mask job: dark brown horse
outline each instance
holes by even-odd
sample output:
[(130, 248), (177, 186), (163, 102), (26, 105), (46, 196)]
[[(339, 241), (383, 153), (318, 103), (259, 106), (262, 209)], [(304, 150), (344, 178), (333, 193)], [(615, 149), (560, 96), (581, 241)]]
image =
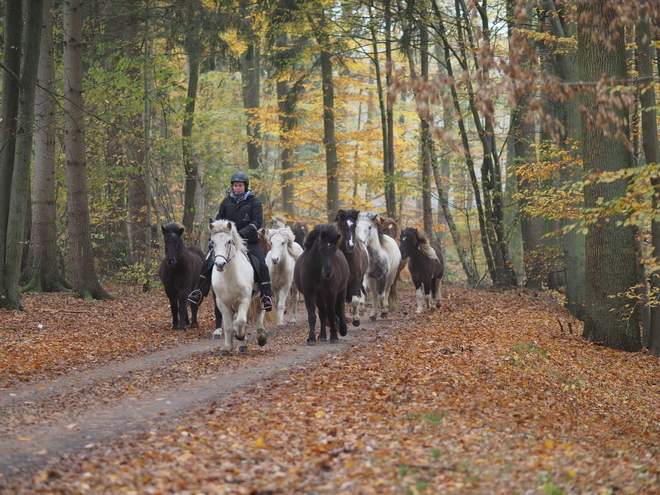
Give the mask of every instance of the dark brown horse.
[(294, 269), (294, 282), (298, 290), (303, 294), (308, 315), (308, 320), (310, 329), (307, 341), (307, 345), (316, 345), (315, 327), (316, 323), (316, 307), (320, 323), (319, 341), (326, 341), (326, 322), (330, 327), (330, 343), (338, 343), (337, 326), (341, 336), (348, 334), (344, 310), (347, 284), (349, 276), (349, 268), (345, 256), (338, 247), (341, 236), (335, 225), (327, 223), (316, 226), (307, 237), (305, 243), (305, 249), (298, 259)]
[(191, 303), (191, 319), (189, 320), (187, 311), (188, 297), (199, 275), (204, 258), (203, 252), (196, 246), (185, 246), (183, 240), (184, 227), (180, 223), (173, 222), (161, 227), (165, 246), (165, 256), (161, 262), (158, 271), (159, 276), (166, 294), (169, 300), (172, 316), (172, 328), (185, 332), (185, 325), (189, 323), (191, 327), (197, 327), (198, 304)]
[(304, 247), (304, 243), (305, 239), (309, 233), (309, 228), (307, 222), (301, 221), (296, 221), (291, 228), (293, 232), (295, 240), (303, 249)]
[(360, 326), (360, 321), (358, 311), (360, 300), (363, 295), (366, 295), (366, 291), (363, 285), (365, 274), (369, 266), (369, 258), (366, 248), (356, 234), (356, 230), (359, 211), (352, 209), (346, 210), (340, 209), (337, 213), (335, 220), (342, 237), (338, 246), (344, 254), (348, 263), (349, 269), (349, 276), (346, 294), (346, 302), (351, 304), (352, 320), (353, 326)]
[(435, 301), (436, 308), (441, 308), (441, 285), (444, 272), (444, 258), (440, 246), (434, 241), (429, 241), (423, 233), (412, 227), (407, 227), (402, 231), (400, 248), (402, 257), (409, 259), (408, 267), (416, 289), (417, 305), (416, 313), (421, 313), (424, 305), (431, 310), (431, 295)]

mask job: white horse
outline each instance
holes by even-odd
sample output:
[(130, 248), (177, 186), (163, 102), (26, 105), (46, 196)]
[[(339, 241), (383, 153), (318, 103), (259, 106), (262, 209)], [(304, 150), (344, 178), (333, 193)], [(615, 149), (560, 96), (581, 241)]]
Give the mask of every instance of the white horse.
[(290, 227), (286, 226), (284, 228), (272, 229), (265, 229), (266, 237), (272, 247), (266, 256), (266, 262), (268, 266), (273, 290), (275, 297), (277, 321), (278, 326), (284, 326), (284, 315), (287, 297), (291, 291), (292, 305), (290, 323), (294, 325), (297, 321), (296, 317), (299, 292), (293, 284), (293, 276), (295, 263), (303, 250), (298, 244)]
[[(217, 305), (221, 312), (223, 317), (222, 329), (217, 327), (214, 332), (214, 338), (219, 337), (224, 332), (225, 343), (220, 350), (220, 355), (229, 355), (233, 348), (233, 340), (234, 336), (243, 343), (239, 346), (239, 352), (243, 353), (247, 352), (247, 341), (245, 341), (245, 328), (251, 300), (260, 296), (258, 285), (255, 281), (254, 270), (249, 258), (245, 243), (238, 233), (233, 222), (226, 220), (210, 220), (211, 243), (215, 254), (214, 265), (211, 278), (213, 291)], [(264, 326), (264, 311), (257, 304), (257, 341), (260, 346), (264, 346), (267, 342), (267, 337)]]
[(365, 276), (365, 280), (372, 305), (370, 320), (375, 321), (378, 308), (380, 308), (382, 318), (386, 318), (390, 309), (396, 309), (397, 305), (396, 276), (398, 268), (401, 261), (401, 253), (395, 240), (381, 232), (380, 222), (376, 221), (377, 214), (361, 212), (358, 218), (357, 230), (359, 238), (367, 248), (369, 256), (369, 267)]

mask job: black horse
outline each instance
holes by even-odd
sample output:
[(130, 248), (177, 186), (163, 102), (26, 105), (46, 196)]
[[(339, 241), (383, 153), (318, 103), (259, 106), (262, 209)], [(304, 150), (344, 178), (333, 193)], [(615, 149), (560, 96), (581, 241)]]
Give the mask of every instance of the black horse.
[(346, 210), (340, 209), (337, 213), (335, 220), (338, 228), (342, 236), (338, 246), (344, 254), (348, 263), (349, 269), (349, 276), (346, 294), (346, 302), (351, 304), (352, 316), (352, 322), (355, 327), (360, 326), (360, 321), (358, 311), (359, 302), (363, 294), (367, 295), (363, 285), (364, 276), (369, 266), (369, 260), (368, 253), (366, 248), (356, 234), (356, 228), (359, 211), (352, 209)]
[(161, 262), (158, 271), (159, 276), (170, 303), (173, 324), (172, 328), (185, 332), (185, 325), (189, 323), (191, 327), (197, 327), (198, 304), (191, 303), (191, 319), (189, 320), (187, 310), (188, 297), (199, 275), (201, 266), (204, 260), (204, 253), (196, 246), (185, 246), (183, 240), (184, 227), (180, 223), (172, 222), (162, 227), (165, 247), (165, 256)]
[(307, 223), (303, 221), (296, 221), (291, 228), (294, 235), (294, 239), (304, 250), (304, 243), (305, 239), (309, 232), (309, 228)]
[[(416, 313), (421, 313), (423, 305), (431, 310), (431, 294), (435, 302), (436, 308), (441, 308), (441, 285), (444, 272), (444, 258), (440, 247), (436, 242), (428, 240), (423, 233), (412, 227), (407, 227), (401, 232), (400, 247), (402, 259), (409, 258), (408, 267), (416, 289), (417, 305)], [(424, 290), (422, 294), (422, 285)]]
[(338, 343), (337, 326), (342, 337), (348, 333), (344, 310), (347, 284), (349, 276), (349, 268), (345, 256), (338, 248), (341, 235), (334, 224), (327, 223), (318, 225), (310, 232), (305, 241), (305, 249), (298, 259), (294, 269), (294, 282), (298, 290), (303, 294), (307, 311), (310, 330), (307, 341), (307, 345), (316, 345), (315, 327), (316, 323), (316, 308), (318, 308), (321, 329), (319, 335), (319, 341), (326, 341), (326, 321), (330, 327), (330, 343)]

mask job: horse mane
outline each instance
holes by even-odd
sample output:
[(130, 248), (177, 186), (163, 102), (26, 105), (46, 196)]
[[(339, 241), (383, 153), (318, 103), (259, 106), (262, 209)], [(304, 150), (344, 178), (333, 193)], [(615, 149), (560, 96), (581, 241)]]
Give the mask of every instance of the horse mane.
[(223, 219), (219, 219), (212, 222), (209, 226), (210, 231), (211, 235), (221, 232), (225, 232), (230, 234), (232, 239), (238, 250), (244, 253), (247, 253), (247, 248), (245, 244), (245, 240), (239, 235), (234, 223), (228, 220)]
[(407, 227), (403, 230), (413, 235), (414, 235), (417, 240), (419, 246), (423, 253), (429, 258), (434, 259), (438, 259), (438, 257), (430, 242), (424, 233), (415, 228), (411, 227)]
[(342, 236), (335, 225), (331, 223), (326, 223), (324, 224), (320, 224), (315, 226), (308, 235), (305, 240), (305, 249), (307, 250), (311, 249), (311, 248), (319, 237), (324, 236), (330, 238), (332, 242), (336, 244)]
[(268, 221), (264, 227), (268, 229), (275, 229), (284, 228), (286, 225), (286, 218), (280, 214), (276, 214)]
[(185, 230), (184, 226), (181, 223), (177, 222), (170, 222), (162, 227), (163, 231), (166, 230), (172, 232), (183, 230)]

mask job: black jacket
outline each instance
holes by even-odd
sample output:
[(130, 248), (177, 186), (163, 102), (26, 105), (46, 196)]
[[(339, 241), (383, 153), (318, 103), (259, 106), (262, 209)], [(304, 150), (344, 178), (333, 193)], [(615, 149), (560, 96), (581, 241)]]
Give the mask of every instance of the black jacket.
[(232, 192), (222, 201), (216, 219), (225, 219), (234, 222), (239, 234), (248, 244), (259, 243), (258, 232), (262, 225), (263, 221), (263, 211), (261, 203), (252, 190), (248, 190), (244, 199), (239, 201), (235, 194)]

